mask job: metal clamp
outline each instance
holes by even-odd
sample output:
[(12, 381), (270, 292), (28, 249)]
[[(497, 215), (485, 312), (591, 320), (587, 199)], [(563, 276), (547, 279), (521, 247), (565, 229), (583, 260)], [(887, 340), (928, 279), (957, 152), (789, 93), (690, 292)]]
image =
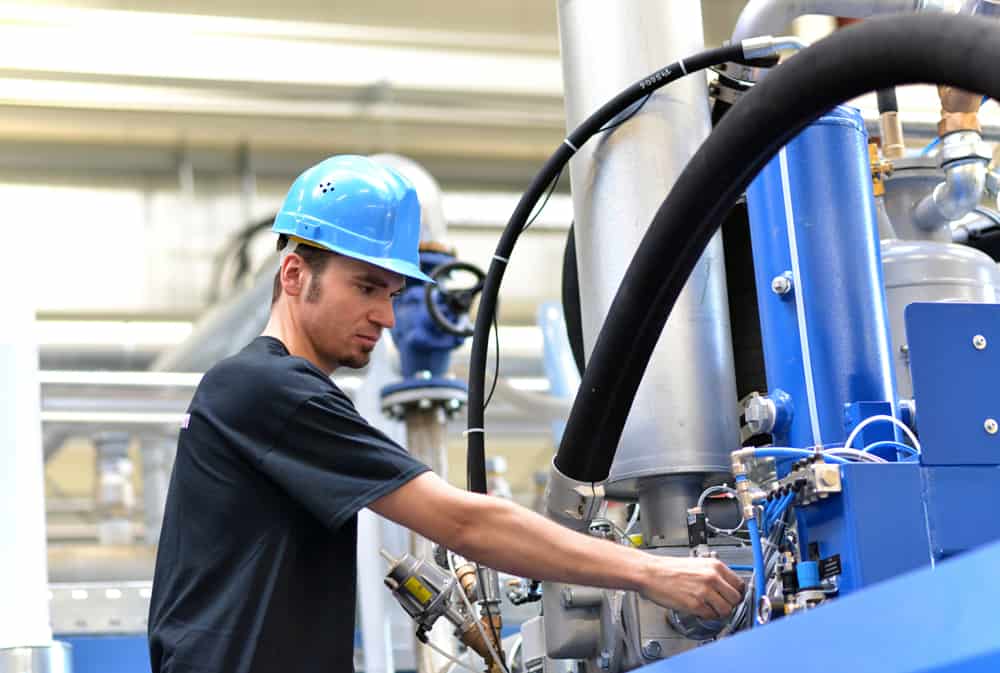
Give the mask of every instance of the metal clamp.
[(987, 163), (991, 160), (992, 156), (988, 146), (984, 143), (980, 134), (975, 131), (968, 130), (951, 132), (942, 139), (939, 155), (939, 164), (942, 168), (946, 166), (957, 162), (976, 161)]
[(549, 518), (566, 527), (581, 532), (586, 531), (591, 520), (598, 515), (604, 503), (604, 485), (588, 482), (582, 482), (574, 480), (560, 472), (553, 462), (550, 469), (549, 478), (545, 493), (545, 501), (546, 513)]

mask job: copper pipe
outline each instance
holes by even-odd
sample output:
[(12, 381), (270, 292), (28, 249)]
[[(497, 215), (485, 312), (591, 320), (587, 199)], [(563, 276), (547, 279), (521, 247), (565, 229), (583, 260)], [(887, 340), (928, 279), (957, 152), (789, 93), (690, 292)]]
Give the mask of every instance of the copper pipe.
[(982, 95), (966, 91), (952, 86), (940, 85), (938, 91), (941, 104), (941, 119), (938, 125), (938, 136), (942, 137), (952, 132), (967, 130), (981, 132), (981, 127), (978, 116)]

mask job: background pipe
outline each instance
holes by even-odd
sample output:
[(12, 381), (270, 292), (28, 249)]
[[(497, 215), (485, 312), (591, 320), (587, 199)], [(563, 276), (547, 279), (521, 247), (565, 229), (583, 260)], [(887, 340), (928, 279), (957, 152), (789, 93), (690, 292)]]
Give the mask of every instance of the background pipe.
[(779, 34), (796, 18), (807, 15), (823, 15), (853, 18), (867, 18), (884, 14), (893, 14), (938, 9), (945, 3), (925, 0), (751, 0), (742, 11), (738, 19), (731, 40), (735, 42), (755, 36)]

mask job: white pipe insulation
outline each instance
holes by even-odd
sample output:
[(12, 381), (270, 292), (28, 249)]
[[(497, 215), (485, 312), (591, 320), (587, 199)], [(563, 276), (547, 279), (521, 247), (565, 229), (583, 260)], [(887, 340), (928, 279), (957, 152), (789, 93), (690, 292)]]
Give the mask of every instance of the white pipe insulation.
[(35, 330), (35, 308), (30, 279), (33, 272), (28, 266), (28, 257), (19, 246), (5, 246), (0, 256), (0, 267), (6, 271), (5, 278), (18, 286), (7, 294), (4, 329), (0, 331), (0, 598), (0, 648), (49, 647), (52, 643), (48, 602), (45, 513), (38, 368), (38, 351)]

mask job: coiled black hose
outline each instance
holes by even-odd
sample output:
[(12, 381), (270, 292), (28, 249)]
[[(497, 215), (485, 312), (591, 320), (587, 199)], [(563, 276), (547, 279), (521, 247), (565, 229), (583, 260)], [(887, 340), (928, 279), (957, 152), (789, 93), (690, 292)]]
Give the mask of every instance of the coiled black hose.
[(536, 204), (578, 149), (607, 124), (656, 90), (688, 74), (728, 62), (745, 62), (742, 44), (704, 51), (667, 66), (636, 82), (624, 90), (590, 116), (571, 133), (546, 162), (522, 196), (502, 234), (487, 273), (480, 300), (472, 343), (469, 370), (467, 483), (470, 491), (486, 493), (484, 421), (485, 378), (490, 329), (496, 309), (499, 288), (514, 246)]
[(554, 464), (563, 474), (575, 480), (597, 482), (606, 479), (629, 411), (650, 357), (664, 325), (686, 280), (729, 209), (765, 164), (805, 126), (836, 105), (870, 91), (911, 83), (946, 84), (996, 97), (1000, 95), (1000, 28), (995, 22), (966, 16), (910, 15), (874, 19), (842, 29), (780, 65), (731, 108), (686, 167), (657, 212), (625, 274), (590, 357)]

